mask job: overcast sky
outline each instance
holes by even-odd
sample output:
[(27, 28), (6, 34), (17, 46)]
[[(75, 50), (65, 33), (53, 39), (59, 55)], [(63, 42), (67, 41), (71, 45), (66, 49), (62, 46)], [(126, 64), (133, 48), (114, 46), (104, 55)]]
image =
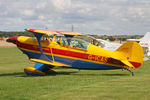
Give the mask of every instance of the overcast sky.
[(142, 35), (144, 34), (148, 31), (150, 31), (150, 0), (0, 0), (0, 31), (24, 31), (25, 28), (31, 28), (44, 29), (48, 28), (50, 30), (62, 30), (71, 31), (71, 27), (73, 24), (74, 28), (74, 31), (83, 33), (104, 34), (109, 35), (122, 34), (120, 35), (133, 34)]

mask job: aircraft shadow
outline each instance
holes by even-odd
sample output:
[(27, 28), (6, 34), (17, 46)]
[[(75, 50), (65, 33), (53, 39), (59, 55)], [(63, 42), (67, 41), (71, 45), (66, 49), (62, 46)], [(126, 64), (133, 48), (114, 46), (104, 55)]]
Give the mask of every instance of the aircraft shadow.
[[(79, 73), (75, 71), (69, 72), (63, 72), (59, 71), (61, 72), (57, 72), (57, 74), (50, 74), (45, 76), (52, 76), (63, 75), (67, 75), (80, 76), (130, 76), (130, 74), (93, 74), (95, 73), (91, 74), (83, 74), (85, 73), (81, 74), (78, 74)], [(11, 76), (24, 77), (44, 77), (42, 76), (29, 76), (27, 75), (23, 72), (17, 72), (13, 73), (10, 73), (0, 74), (0, 77), (7, 76)], [(77, 74), (75, 74), (76, 72)]]
[[(30, 77), (23, 72), (16, 72), (14, 73), (8, 73), (0, 74), (0, 77), (8, 76), (12, 76), (23, 77)], [(50, 76), (63, 75), (71, 75), (73, 73), (78, 73), (76, 72), (57, 72), (57, 74), (49, 74), (45, 76)], [(32, 77), (41, 77), (39, 76), (29, 76)], [(42, 77), (43, 77), (43, 76), (42, 75)]]
[(103, 76), (130, 76), (130, 74), (100, 74)]
[(128, 74), (72, 74), (70, 75), (81, 76), (131, 76)]
[(14, 73), (10, 73), (0, 74), (0, 77), (5, 76), (19, 76), (17, 75), (22, 76), (24, 75), (25, 77), (25, 73), (23, 72), (16, 72)]
[[(94, 74), (96, 73), (90, 74), (78, 74), (79, 73), (77, 72), (59, 72), (55, 75), (69, 75), (82, 76), (130, 76), (130, 74)], [(76, 73), (77, 73), (77, 74), (73, 74)]]
[(73, 75), (73, 73), (79, 73), (77, 72), (74, 71), (70, 72), (57, 72), (56, 76), (57, 75)]

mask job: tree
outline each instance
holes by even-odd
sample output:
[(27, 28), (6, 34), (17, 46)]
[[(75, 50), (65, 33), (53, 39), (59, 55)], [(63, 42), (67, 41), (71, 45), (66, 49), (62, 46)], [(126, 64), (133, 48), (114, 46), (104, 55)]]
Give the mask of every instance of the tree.
[(110, 36), (107, 38), (111, 41), (116, 41), (114, 40), (116, 39), (111, 36)]

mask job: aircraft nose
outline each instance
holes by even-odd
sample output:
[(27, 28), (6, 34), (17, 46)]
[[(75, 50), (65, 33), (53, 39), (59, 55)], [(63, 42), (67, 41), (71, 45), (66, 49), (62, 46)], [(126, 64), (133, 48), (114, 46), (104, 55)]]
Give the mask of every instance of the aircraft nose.
[(15, 37), (11, 37), (6, 40), (8, 42), (10, 42), (16, 44), (16, 43), (18, 36), (13, 36)]

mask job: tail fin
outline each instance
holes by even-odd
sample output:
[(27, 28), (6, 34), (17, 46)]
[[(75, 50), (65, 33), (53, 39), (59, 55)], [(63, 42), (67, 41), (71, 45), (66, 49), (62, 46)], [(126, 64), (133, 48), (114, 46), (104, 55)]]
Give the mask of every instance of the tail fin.
[(129, 41), (125, 43), (114, 52), (118, 52), (125, 57), (128, 61), (129, 62), (136, 68), (142, 65), (143, 61), (143, 50), (141, 46), (136, 42), (132, 41)]

